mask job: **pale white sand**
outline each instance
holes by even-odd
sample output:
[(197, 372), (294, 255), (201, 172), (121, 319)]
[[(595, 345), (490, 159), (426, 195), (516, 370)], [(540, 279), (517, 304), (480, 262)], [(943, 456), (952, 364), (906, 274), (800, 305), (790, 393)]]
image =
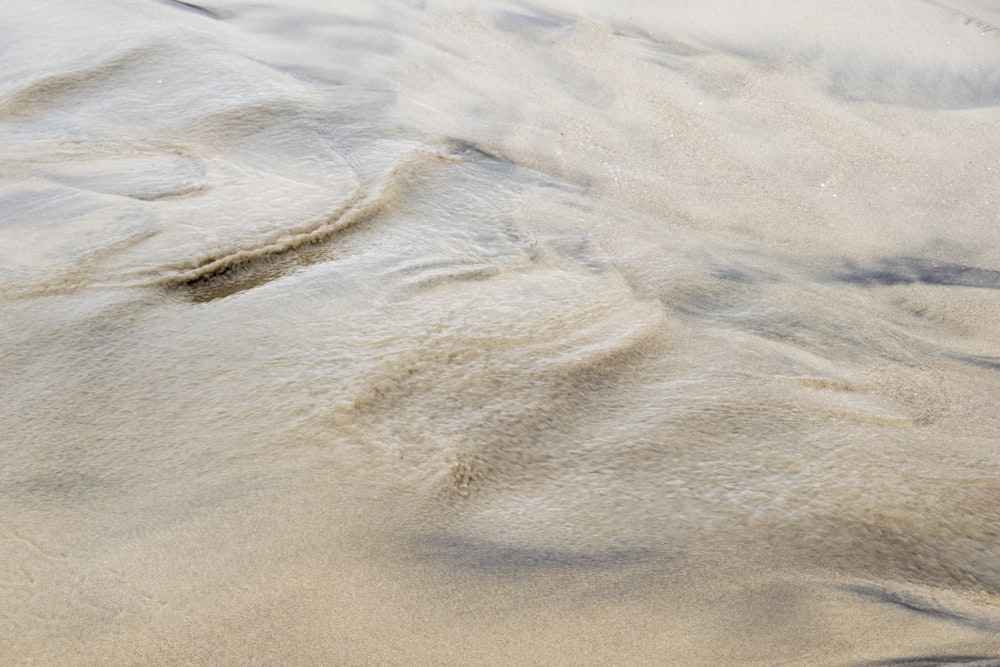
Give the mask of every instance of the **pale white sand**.
[(214, 2), (199, 6), (134, 0), (95, 5), (60, 1), (0, 7), (0, 663), (9, 664), (790, 664), (799, 665), (1000, 663), (1000, 544), (996, 524), (1000, 486), (1000, 189), (1000, 13), (991, 2), (819, 3), (611, 2)]

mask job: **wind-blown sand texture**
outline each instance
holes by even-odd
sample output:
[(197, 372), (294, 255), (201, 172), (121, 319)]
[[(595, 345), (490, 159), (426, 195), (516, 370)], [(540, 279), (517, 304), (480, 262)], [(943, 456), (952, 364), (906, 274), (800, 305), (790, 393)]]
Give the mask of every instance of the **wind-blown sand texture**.
[(991, 2), (654, 2), (246, 1), (61, 0), (0, 4), (0, 664), (20, 665), (346, 665), (379, 664), (1000, 665), (1000, 9)]

